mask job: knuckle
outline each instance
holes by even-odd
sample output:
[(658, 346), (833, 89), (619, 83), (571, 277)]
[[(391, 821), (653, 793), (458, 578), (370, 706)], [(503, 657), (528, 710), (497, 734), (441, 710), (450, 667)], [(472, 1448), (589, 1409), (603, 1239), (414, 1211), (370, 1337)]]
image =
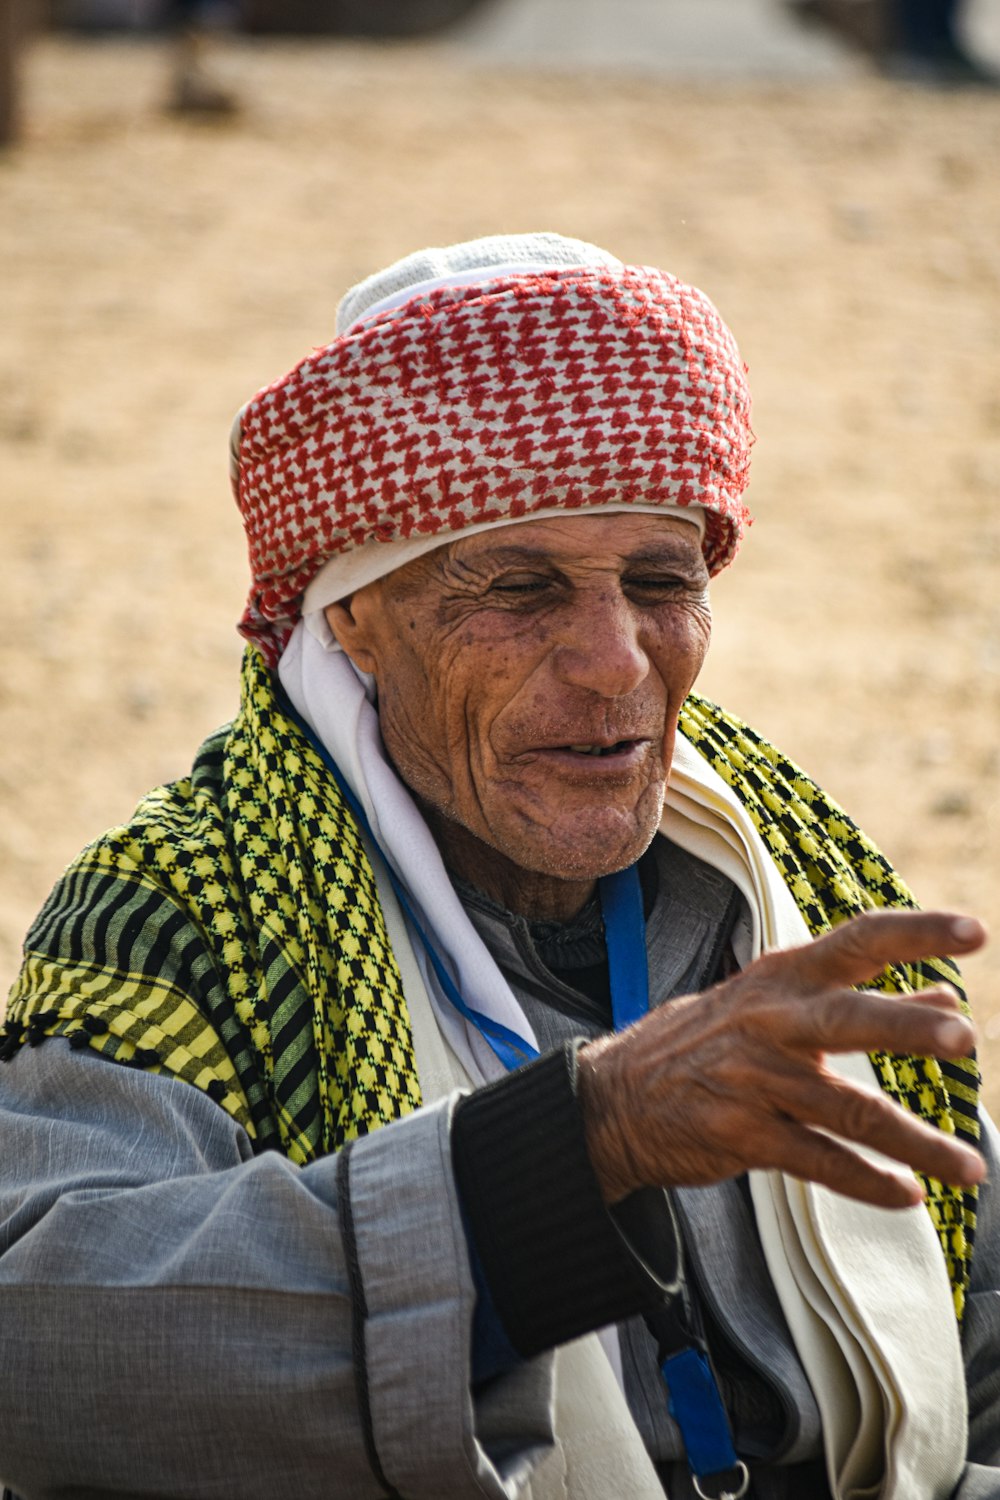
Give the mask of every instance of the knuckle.
[(770, 1129), (760, 1129), (755, 1135), (752, 1148), (753, 1152), (752, 1165), (761, 1170), (787, 1170), (796, 1161), (786, 1132), (781, 1132)]
[(758, 988), (768, 986), (780, 981), (792, 970), (797, 967), (801, 954), (809, 951), (813, 944), (808, 944), (801, 948), (773, 950), (763, 954), (739, 976), (752, 986)]
[(885, 912), (867, 911), (854, 917), (837, 928), (833, 936), (839, 939), (840, 946), (850, 954), (860, 956), (866, 956), (870, 950), (873, 943), (885, 929), (887, 916)]
[(824, 1048), (837, 1040), (847, 1016), (848, 1007), (842, 992), (826, 990), (815, 996), (810, 1006), (809, 1014), (816, 1045)]
[(728, 996), (731, 1008), (736, 1016), (752, 1021), (766, 1015), (795, 988), (789, 981), (788, 953), (765, 954), (740, 975), (726, 983), (732, 986)]
[(845, 1090), (841, 1097), (837, 1131), (848, 1139), (861, 1142), (871, 1137), (884, 1120), (884, 1107), (882, 1101), (872, 1096)]

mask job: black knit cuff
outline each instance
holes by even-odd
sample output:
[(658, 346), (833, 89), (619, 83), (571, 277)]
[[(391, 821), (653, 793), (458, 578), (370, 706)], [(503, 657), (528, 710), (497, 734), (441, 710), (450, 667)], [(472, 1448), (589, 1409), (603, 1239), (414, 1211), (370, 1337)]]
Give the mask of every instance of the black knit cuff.
[(586, 1149), (583, 1121), (576, 1100), (576, 1041), (465, 1097), (457, 1106), (452, 1133), (452, 1155), (457, 1184), (474, 1247), (508, 1339), (522, 1357), (528, 1357), (626, 1317), (656, 1309), (676, 1288), (680, 1275), (680, 1236), (666, 1194), (651, 1189), (635, 1194), (610, 1211), (604, 1203)]

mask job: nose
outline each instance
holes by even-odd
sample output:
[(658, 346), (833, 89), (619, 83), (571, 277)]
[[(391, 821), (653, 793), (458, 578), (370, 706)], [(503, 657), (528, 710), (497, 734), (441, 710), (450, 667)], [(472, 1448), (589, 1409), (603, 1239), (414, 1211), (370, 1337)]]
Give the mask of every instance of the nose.
[(641, 642), (641, 618), (620, 592), (610, 591), (599, 596), (575, 600), (557, 629), (553, 664), (558, 678), (567, 685), (584, 688), (606, 698), (624, 697), (634, 691), (645, 679), (650, 669), (650, 662)]

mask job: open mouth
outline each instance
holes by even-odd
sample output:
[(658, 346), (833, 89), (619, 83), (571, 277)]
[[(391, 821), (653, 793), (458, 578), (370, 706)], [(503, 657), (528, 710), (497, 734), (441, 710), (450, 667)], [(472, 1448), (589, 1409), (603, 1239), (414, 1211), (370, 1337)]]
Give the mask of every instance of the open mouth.
[(575, 754), (584, 755), (592, 757), (607, 757), (626, 752), (630, 750), (640, 742), (630, 739), (616, 742), (610, 745), (588, 744), (572, 744), (565, 747), (565, 749)]

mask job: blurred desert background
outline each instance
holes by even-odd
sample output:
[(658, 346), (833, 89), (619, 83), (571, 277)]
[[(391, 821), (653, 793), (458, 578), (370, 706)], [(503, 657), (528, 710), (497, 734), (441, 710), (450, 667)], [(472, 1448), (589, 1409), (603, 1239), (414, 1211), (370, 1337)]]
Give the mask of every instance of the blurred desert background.
[[(635, 56), (607, 59), (598, 42), (574, 62), (552, 46), (500, 45), (489, 19), (461, 33), (399, 43), (218, 37), (210, 65), (241, 108), (212, 120), (166, 114), (166, 53), (159, 39), (38, 36), (24, 52), (21, 142), (0, 156), (0, 445), (3, 584), (0, 606), (0, 991), (13, 979), (23, 932), (60, 868), (88, 838), (125, 817), (145, 788), (185, 772), (198, 742), (235, 709), (246, 554), (226, 475), (229, 422), (242, 401), (332, 335), (337, 298), (356, 279), (411, 248), (492, 232), (546, 227), (599, 242), (627, 260), (658, 264), (706, 288), (734, 329), (752, 374), (757, 442), (750, 500), (757, 519), (737, 566), (715, 584), (716, 639), (701, 686), (768, 734), (840, 799), (903, 871), (922, 902), (981, 914), (998, 939), (965, 966), (995, 1109), (1000, 1105), (1000, 184), (1000, 92), (931, 90), (885, 82), (848, 55), (733, 56), (731, 34), (714, 68), (709, 25), (688, 68), (633, 37)], [(716, 0), (701, 0), (699, 27), (725, 17)]]

